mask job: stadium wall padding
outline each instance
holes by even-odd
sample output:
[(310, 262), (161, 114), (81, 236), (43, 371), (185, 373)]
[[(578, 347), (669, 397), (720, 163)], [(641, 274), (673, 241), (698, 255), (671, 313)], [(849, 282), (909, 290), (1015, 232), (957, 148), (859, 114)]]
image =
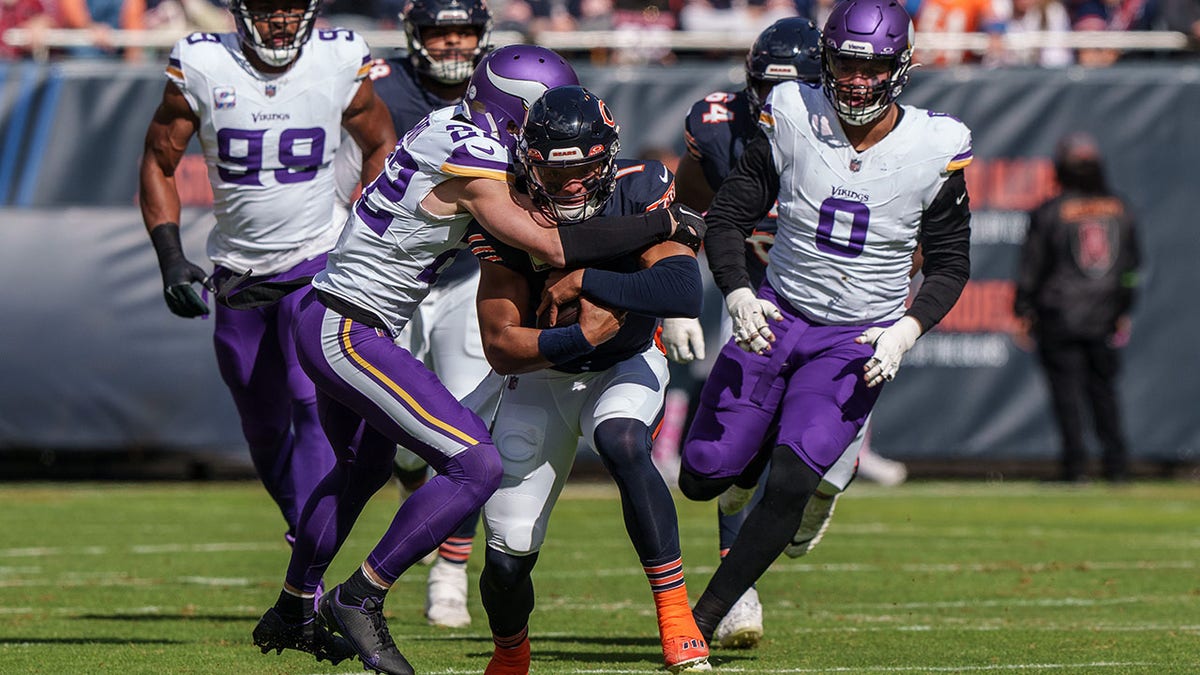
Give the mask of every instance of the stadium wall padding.
[[(1151, 63), (1102, 69), (917, 70), (901, 102), (951, 113), (973, 128), (976, 161), (967, 173), (973, 207), (973, 280), (953, 313), (911, 352), (896, 381), (888, 385), (874, 416), (873, 443), (881, 453), (902, 459), (977, 460), (1055, 458), (1058, 450), (1044, 381), (1032, 354), (1019, 348), (1010, 337), (1012, 282), (1029, 209), (1048, 193), (1049, 154), (1057, 137), (1078, 128), (1096, 134), (1107, 156), (1111, 181), (1132, 204), (1140, 221), (1145, 263), (1132, 343), (1126, 350), (1121, 392), (1131, 450), (1138, 459), (1171, 463), (1200, 461), (1200, 383), (1189, 374), (1200, 367), (1193, 336), (1200, 335), (1200, 234), (1200, 192), (1195, 187), (1200, 147), (1200, 65)], [(132, 446), (245, 453), (236, 416), (216, 369), (209, 321), (175, 319), (163, 305), (160, 277), (136, 207), (137, 168), (146, 126), (161, 95), (164, 79), (159, 67), (80, 62), (63, 64), (0, 63), (0, 261), (6, 274), (0, 297), (6, 320), (0, 328), (0, 448), (92, 449)], [(662, 68), (579, 68), (581, 81), (608, 101), (621, 127), (624, 157), (654, 146), (683, 151), (682, 120), (691, 103), (714, 91), (741, 87), (741, 67), (733, 63)], [(193, 141), (187, 164), (184, 230), (188, 254), (203, 264), (204, 238), (211, 220), (198, 148)], [(709, 288), (705, 316), (713, 356), (720, 297)], [(703, 377), (707, 364), (675, 369), (679, 386)]]

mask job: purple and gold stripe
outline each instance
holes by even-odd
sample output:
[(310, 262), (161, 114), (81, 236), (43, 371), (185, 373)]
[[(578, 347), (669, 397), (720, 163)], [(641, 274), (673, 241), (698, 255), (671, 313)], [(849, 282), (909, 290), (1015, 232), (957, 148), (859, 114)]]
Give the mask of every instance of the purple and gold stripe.
[(180, 60), (173, 57), (168, 59), (168, 64), (165, 70), (166, 74), (171, 77), (182, 80), (185, 78)]
[(339, 341), (343, 354), (379, 384), (388, 390), (408, 411), (431, 427), (467, 445), (477, 445), (479, 441), (466, 433), (435, 417), (427, 411), (403, 388), (359, 354), (354, 348), (350, 336), (353, 321), (347, 318), (342, 318), (339, 333)]
[(951, 172), (962, 169), (969, 165), (973, 160), (973, 151), (969, 148), (968, 150), (953, 157), (946, 167), (945, 172)]

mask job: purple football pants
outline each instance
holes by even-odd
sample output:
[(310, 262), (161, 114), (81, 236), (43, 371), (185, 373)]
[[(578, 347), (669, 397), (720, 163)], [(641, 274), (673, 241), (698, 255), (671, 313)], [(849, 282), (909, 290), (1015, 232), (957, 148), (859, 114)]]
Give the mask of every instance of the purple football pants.
[(502, 463), (484, 422), (456, 399), (432, 373), (383, 332), (344, 317), (322, 306), (311, 288), (303, 294), (296, 331), (297, 357), (316, 385), (321, 423), (334, 447), (338, 461), (319, 484), (301, 513), (299, 529), (286, 579), (291, 586), (312, 593), (370, 497), (388, 481), (397, 443), (413, 451), (437, 471), (436, 475), (403, 502), (380, 541), (366, 559), (382, 580), (393, 583), (406, 569), (440, 545), (466, 517), (477, 511), (500, 484)]
[(857, 433), (875, 403), (882, 387), (868, 389), (863, 380), (863, 367), (873, 353), (873, 347), (853, 342), (871, 324), (845, 326), (823, 325), (804, 318), (764, 282), (757, 295), (779, 306), (784, 320), (768, 322), (776, 338), (770, 353), (759, 355), (745, 352), (731, 339), (722, 349), (703, 387), (700, 402), (682, 450), (682, 464), (690, 473), (707, 478), (725, 478), (739, 475), (761, 449), (768, 433), (778, 421), (778, 445), (787, 445), (821, 476), (834, 464)]
[[(295, 291), (274, 305), (250, 310), (236, 310), (217, 305), (215, 310), (214, 347), (221, 375), (234, 400), (256, 472), (283, 514), (291, 534), (295, 533), (301, 509), (314, 488), (334, 464), (335, 457), (318, 420), (315, 387), (298, 363), (293, 338), (293, 325), (302, 294)], [(265, 281), (284, 281), (314, 274), (326, 266), (323, 254), (282, 273), (249, 278), (242, 286)], [(221, 284), (234, 274), (228, 269), (218, 266), (213, 275), (214, 282)]]

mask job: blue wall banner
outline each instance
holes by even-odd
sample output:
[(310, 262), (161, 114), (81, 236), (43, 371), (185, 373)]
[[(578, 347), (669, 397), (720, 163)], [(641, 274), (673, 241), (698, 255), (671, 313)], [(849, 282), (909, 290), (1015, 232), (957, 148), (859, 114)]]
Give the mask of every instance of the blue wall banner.
[[(1200, 65), (1123, 65), (1102, 69), (919, 70), (900, 101), (953, 114), (973, 129), (975, 161), (967, 172), (973, 210), (972, 279), (958, 305), (938, 328), (921, 339), (881, 398), (874, 420), (873, 443), (881, 453), (895, 458), (958, 461), (1054, 459), (1058, 452), (1045, 383), (1033, 355), (1011, 340), (1013, 279), (1029, 210), (1053, 192), (1049, 151), (1065, 132), (1085, 129), (1099, 138), (1113, 184), (1139, 217), (1145, 261), (1131, 344), (1126, 350), (1121, 390), (1131, 451), (1138, 460), (1188, 464), (1200, 461), (1200, 416), (1193, 413), (1200, 383), (1185, 374), (1200, 364), (1189, 338), (1200, 334), (1198, 283), (1200, 192), (1193, 188), (1200, 142)], [(209, 322), (172, 317), (163, 304), (159, 273), (136, 206), (138, 164), (145, 130), (165, 83), (160, 67), (94, 63), (7, 64), (0, 76), (0, 263), (7, 274), (0, 301), (7, 319), (0, 328), (0, 447), (69, 449), (135, 446), (244, 453), (236, 416), (215, 368)], [(630, 158), (652, 147), (683, 151), (682, 123), (690, 104), (715, 91), (741, 88), (740, 63), (652, 68), (579, 68), (580, 80), (607, 100), (621, 127), (623, 155)], [(206, 169), (194, 141), (177, 177), (185, 207), (185, 249), (200, 263), (211, 218)], [(714, 334), (719, 297), (710, 292), (705, 317)], [(702, 376), (706, 366), (678, 371)]]

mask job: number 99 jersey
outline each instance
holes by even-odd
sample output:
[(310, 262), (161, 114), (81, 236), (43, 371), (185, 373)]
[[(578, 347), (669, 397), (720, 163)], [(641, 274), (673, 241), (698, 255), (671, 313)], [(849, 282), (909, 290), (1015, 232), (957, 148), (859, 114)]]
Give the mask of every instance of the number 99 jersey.
[(366, 43), (350, 30), (318, 30), (286, 73), (271, 75), (260, 73), (245, 59), (236, 34), (194, 33), (174, 44), (165, 73), (181, 91), (199, 120), (198, 132), (214, 194), (215, 226), (208, 239), (208, 256), (216, 263), (241, 273), (252, 268), (257, 275), (281, 272), (334, 246), (342, 223), (333, 223), (333, 179), (332, 162), (341, 138), (342, 115), (370, 70), (370, 57)]
[[(939, 209), (956, 202), (965, 209), (966, 192), (957, 181), (948, 183), (950, 176), (972, 162), (971, 133), (963, 123), (947, 115), (909, 106), (900, 106), (902, 114), (895, 127), (877, 143), (860, 153), (849, 144), (834, 109), (819, 87), (784, 81), (773, 89), (758, 120), (769, 140), (779, 182), (777, 230), (767, 269), (767, 280), (790, 304), (811, 318), (827, 324), (850, 325), (896, 320), (904, 315), (913, 253), (924, 225), (940, 221)], [(943, 187), (962, 194), (943, 194)]]

